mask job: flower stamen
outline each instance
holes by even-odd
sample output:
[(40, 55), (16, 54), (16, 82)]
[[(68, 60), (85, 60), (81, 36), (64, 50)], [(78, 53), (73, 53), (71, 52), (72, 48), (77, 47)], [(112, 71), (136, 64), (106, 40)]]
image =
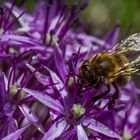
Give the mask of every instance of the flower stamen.
[(73, 105), (72, 109), (74, 118), (78, 118), (82, 116), (85, 112), (85, 108), (82, 107), (81, 104), (73, 104)]

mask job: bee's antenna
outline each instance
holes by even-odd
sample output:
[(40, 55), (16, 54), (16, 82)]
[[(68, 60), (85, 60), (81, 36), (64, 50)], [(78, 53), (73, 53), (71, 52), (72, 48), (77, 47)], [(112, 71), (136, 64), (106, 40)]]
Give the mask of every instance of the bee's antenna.
[(100, 80), (100, 83), (105, 83), (106, 81), (104, 77), (102, 75), (99, 80)]

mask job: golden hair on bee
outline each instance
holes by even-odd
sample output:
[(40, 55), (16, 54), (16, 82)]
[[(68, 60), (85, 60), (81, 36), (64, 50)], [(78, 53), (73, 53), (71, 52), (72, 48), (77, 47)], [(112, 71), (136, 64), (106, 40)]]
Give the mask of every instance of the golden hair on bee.
[(84, 84), (87, 85), (95, 86), (96, 85), (101, 81), (103, 80), (109, 84), (115, 82), (119, 85), (123, 85), (127, 83), (131, 78), (132, 75), (140, 75), (140, 70), (138, 66), (140, 65), (140, 34), (138, 33), (132, 35), (126, 39), (122, 41), (110, 50), (107, 52), (102, 52), (91, 57), (86, 59), (82, 64), (80, 68), (80, 72), (79, 76), (84, 80)]
[[(114, 94), (118, 94), (118, 86), (124, 85), (130, 80), (132, 76), (136, 76), (140, 75), (140, 33), (136, 33), (134, 34), (133, 34), (124, 40), (123, 40), (111, 49), (111, 50), (99, 53), (91, 57), (86, 59), (81, 65), (79, 73), (79, 81), (81, 80), (80, 84), (83, 86), (89, 86), (96, 87), (100, 85), (100, 83), (104, 82), (107, 85), (112, 85), (114, 86), (117, 92)], [(95, 99), (95, 100), (101, 98), (99, 97), (104, 97), (107, 93), (107, 92), (100, 96), (96, 98)], [(114, 95), (115, 100), (117, 97), (118, 99), (118, 95)], [(110, 89), (109, 86), (108, 87), (108, 93)]]

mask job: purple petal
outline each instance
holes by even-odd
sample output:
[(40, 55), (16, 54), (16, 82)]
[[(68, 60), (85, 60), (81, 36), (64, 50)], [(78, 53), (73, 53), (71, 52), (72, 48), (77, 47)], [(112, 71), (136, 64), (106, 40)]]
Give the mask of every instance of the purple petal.
[(15, 55), (13, 54), (9, 54), (3, 53), (5, 54), (0, 54), (0, 58), (4, 58), (2, 59), (6, 58), (4, 59), (9, 58)]
[(33, 45), (37, 45), (38, 44), (34, 42), (36, 41), (31, 40), (31, 38), (25, 36), (13, 35), (0, 35), (1, 42), (10, 41), (15, 41), (21, 43), (19, 42), (26, 43)]
[(68, 130), (61, 135), (59, 139), (62, 140), (60, 139), (64, 140), (68, 140), (73, 139), (74, 136), (76, 132), (75, 129), (72, 129)]
[(53, 140), (58, 137), (69, 128), (69, 126), (66, 121), (61, 118), (62, 119), (60, 119), (53, 124), (50, 128), (45, 134), (41, 140)]
[[(27, 32), (28, 30), (27, 31), (28, 27), (27, 29), (28, 25), (27, 20), (29, 22), (33, 21), (33, 17), (28, 15), (29, 14), (25, 13), (18, 19), (18, 21), (20, 24), (20, 25), (24, 27), (24, 31), (26, 29)], [(12, 8), (12, 13), (16, 18), (20, 16), (19, 15), (24, 11), (22, 9), (18, 9), (14, 4), (13, 10)], [(10, 9), (11, 5), (12, 7), (11, 3), (7, 2), (6, 1), (5, 6)]]
[(0, 76), (0, 104), (3, 104), (4, 100), (4, 99), (6, 96), (6, 91), (5, 86), (4, 75), (2, 73)]
[[(83, 42), (84, 40), (84, 45), (91, 46), (93, 42), (95, 44), (96, 44), (100, 46), (103, 46), (105, 43), (106, 42), (94, 36), (86, 35), (88, 34), (78, 33), (80, 34), (76, 34), (76, 36), (75, 35), (74, 33), (74, 37), (76, 37), (78, 39), (82, 40)], [(73, 38), (73, 39), (74, 39), (74, 38)]]
[(55, 86), (58, 91), (60, 92), (63, 99), (67, 96), (67, 92), (64, 88), (64, 84), (63, 83), (60, 79), (55, 72), (51, 71), (49, 68), (45, 67), (49, 72), (54, 83), (57, 83)]
[(117, 42), (119, 37), (120, 29), (120, 24), (116, 24), (112, 30), (108, 33), (105, 39), (105, 42), (110, 45), (111, 48), (107, 48), (107, 49), (111, 49)]
[(16, 120), (13, 118), (11, 114), (9, 115), (11, 116), (6, 117), (5, 115), (6, 118), (4, 120), (2, 119), (4, 114), (2, 111), (0, 114), (0, 138), (2, 138), (8, 135), (9, 134), (14, 132), (18, 130), (17, 125), (18, 125)]
[(51, 109), (55, 109), (54, 110), (63, 114), (64, 113), (64, 109), (60, 102), (59, 101), (54, 99), (48, 95), (45, 94), (41, 92), (36, 91), (31, 89), (23, 88), (22, 90), (28, 93), (38, 100), (39, 101), (45, 105), (51, 108)]
[(36, 113), (33, 113), (29, 107), (24, 104), (20, 106), (19, 107), (19, 108), (23, 114), (26, 118), (28, 120), (35, 125), (38, 129), (40, 131), (43, 133), (44, 133), (44, 131), (43, 127), (40, 122), (39, 119), (35, 114)]
[(88, 140), (88, 138), (82, 126), (80, 125), (78, 125), (77, 128), (77, 134), (78, 140)]
[(58, 46), (56, 46), (54, 52), (54, 58), (57, 69), (60, 75), (63, 80), (64, 81), (65, 81), (67, 73), (66, 66), (64, 61), (64, 57), (61, 50)]
[(88, 127), (88, 128), (92, 130), (100, 133), (105, 135), (109, 137), (116, 138), (120, 140), (122, 139), (118, 134), (113, 131), (103, 124), (93, 119), (92, 119), (88, 118), (90, 119), (85, 119), (83, 120), (83, 124)]
[(49, 85), (50, 81), (49, 83), (48, 76), (45, 75), (37, 71), (36, 70), (34, 67), (29, 64), (26, 64), (26, 65), (31, 71), (32, 72), (33, 72), (38, 81), (44, 85)]
[(20, 129), (19, 129), (16, 131), (10, 134), (3, 138), (1, 139), (4, 140), (17, 140), (26, 129), (29, 125), (26, 125), (26, 126)]

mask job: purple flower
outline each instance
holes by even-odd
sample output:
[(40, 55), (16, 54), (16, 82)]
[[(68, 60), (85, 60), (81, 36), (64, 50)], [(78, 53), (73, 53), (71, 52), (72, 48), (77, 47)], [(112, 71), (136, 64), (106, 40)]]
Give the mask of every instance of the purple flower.
[[(48, 47), (55, 45), (56, 42), (60, 42), (77, 18), (77, 16), (81, 10), (82, 10), (86, 7), (87, 3), (87, 0), (83, 0), (80, 2), (79, 3), (75, 2), (74, 4), (70, 6), (67, 1), (62, 1), (62, 0), (59, 2), (55, 0), (50, 1), (48, 0), (46, 1), (41, 1), (37, 6), (35, 9), (35, 12), (31, 15), (18, 8), (15, 5), (11, 11), (12, 13), (16, 18), (19, 17), (20, 13), (24, 12), (24, 13), (20, 18), (18, 21), (20, 23), (21, 27), (21, 28), (18, 29), (18, 32), (24, 34), (26, 33), (27, 34), (32, 38), (36, 39), (41, 46), (42, 44), (42, 43)], [(9, 3), (4, 4), (9, 8), (13, 6)]]
[[(45, 76), (45, 75), (38, 72), (35, 73), (36, 78), (45, 86), (46, 85), (53, 84), (51, 91), (47, 86), (46, 90), (40, 91), (36, 91), (31, 89), (23, 88), (23, 91), (28, 93), (38, 100), (39, 101), (51, 109), (50, 112), (50, 119), (51, 119), (53, 123), (50, 123), (46, 130), (46, 132), (43, 137), (42, 139), (46, 139), (47, 138), (51, 140), (52, 138), (52, 140), (56, 138), (61, 139), (68, 139), (68, 137), (78, 138), (79, 140), (84, 139), (93, 138), (91, 137), (100, 138), (104, 137), (108, 138), (108, 137), (120, 139), (122, 138), (116, 133), (112, 130), (113, 128), (109, 126), (109, 123), (105, 124), (98, 121), (99, 116), (94, 114), (104, 114), (104, 118), (105, 117), (109, 116), (110, 112), (108, 110), (106, 111), (102, 111), (97, 105), (93, 104), (88, 104), (89, 96), (85, 96), (79, 95), (84, 93), (78, 93), (78, 84), (75, 75), (76, 74), (74, 68), (69, 71), (68, 67), (64, 64), (62, 55), (61, 50), (57, 48), (55, 54), (55, 58), (56, 66), (58, 70), (58, 74), (57, 74), (48, 68), (44, 67), (50, 74), (50, 76)], [(36, 70), (31, 66), (31, 65), (27, 64), (27, 67), (32, 71)], [(87, 89), (88, 90), (84, 92), (91, 92), (93, 97), (94, 93), (94, 92)], [(108, 121), (112, 121), (114, 116), (111, 116)], [(75, 60), (72, 57), (70, 61), (73, 60), (72, 62)], [(61, 66), (61, 70), (60, 68), (59, 66)]]
[(117, 122), (116, 125), (116, 131), (119, 131), (121, 136), (122, 136), (122, 138), (127, 140), (131, 139), (138, 140), (140, 136), (139, 134), (140, 130), (139, 123), (139, 115), (140, 113), (139, 106), (136, 105), (135, 102), (129, 102), (129, 103), (126, 109), (118, 113), (115, 117), (116, 117), (115, 120)]
[(10, 69), (8, 79), (4, 73), (1, 73), (0, 78), (0, 91), (1, 89), (0, 96), (0, 138), (7, 137), (3, 139), (6, 139), (8, 137), (12, 139), (14, 138), (14, 132), (17, 138), (20, 137), (23, 132), (22, 130), (25, 130), (26, 126), (25, 128), (20, 130), (20, 128), (28, 124), (28, 123), (31, 124), (31, 123), (36, 126), (39, 130), (43, 132), (44, 131), (40, 121), (38, 117), (36, 115), (27, 105), (34, 100), (30, 97), (25, 95), (26, 94), (17, 88), (20, 87), (26, 86), (26, 85), (30, 78), (25, 80), (26, 75), (24, 72), (21, 76), (17, 77), (16, 74), (17, 69), (16, 69), (15, 65)]
[[(140, 91), (131, 80), (127, 85), (119, 89), (120, 97), (116, 101), (112, 109), (107, 108), (115, 89), (112, 88), (104, 98), (95, 98), (105, 92), (108, 88), (105, 84), (101, 84), (97, 89), (90, 86), (80, 86), (79, 73), (82, 62), (88, 58), (98, 53), (112, 49), (114, 49), (119, 37), (120, 25), (116, 24), (107, 34), (104, 38), (101, 39), (87, 34), (82, 30), (81, 31), (80, 21), (77, 17), (80, 12), (87, 6), (89, 0), (83, 0), (71, 2), (64, 0), (47, 0), (39, 2), (32, 13), (29, 13), (21, 8), (19, 8), (15, 5), (16, 1), (14, 0), (10, 4), (7, 0), (0, 9), (0, 67), (0, 139), (5, 140), (21, 139), (44, 140), (48, 139), (49, 140), (86, 140), (90, 139), (101, 140), (118, 140), (122, 139), (127, 140), (131, 139), (138, 140), (140, 139), (140, 129), (139, 125), (140, 107), (139, 95)], [(79, 29), (74, 29), (73, 24), (79, 23)]]
[[(67, 139), (69, 136), (70, 135), (73, 137), (75, 137), (75, 133), (76, 134), (79, 140), (83, 138), (84, 139), (88, 139), (88, 137), (85, 131), (89, 131), (89, 138), (96, 137), (103, 137), (99, 135), (101, 134), (109, 137), (121, 139), (121, 137), (114, 132), (107, 126), (92, 118), (95, 115), (91, 112), (94, 111), (94, 113), (97, 113), (95, 109), (91, 110), (90, 109), (91, 113), (85, 110), (86, 106), (85, 108), (80, 105), (82, 104), (76, 103), (72, 105), (66, 104), (66, 107), (61, 104), (58, 100), (55, 100), (49, 96), (44, 93), (39, 92), (29, 89), (23, 89), (23, 90), (31, 95), (41, 102), (45, 105), (53, 109), (50, 113), (51, 113), (51, 120), (52, 118), (54, 123), (49, 127), (49, 128), (44, 135), (42, 139), (44, 139), (49, 138), (50, 140), (53, 139), (57, 138), (61, 139), (63, 138)], [(95, 134), (94, 136), (94, 130), (97, 134), (98, 135)]]
[(0, 80), (0, 90), (1, 88), (0, 96), (1, 94), (0, 100), (1, 98), (0, 107), (1, 108), (0, 115), (0, 131), (1, 129), (0, 134), (0, 138), (1, 138), (17, 130), (18, 129), (17, 122), (15, 118), (13, 116), (17, 108), (16, 103), (17, 105), (18, 100), (13, 103), (14, 100), (11, 99), (11, 96), (13, 96), (8, 94), (10, 93), (7, 93), (7, 91), (9, 87), (6, 87), (4, 79), (4, 75), (2, 74), (1, 73)]

